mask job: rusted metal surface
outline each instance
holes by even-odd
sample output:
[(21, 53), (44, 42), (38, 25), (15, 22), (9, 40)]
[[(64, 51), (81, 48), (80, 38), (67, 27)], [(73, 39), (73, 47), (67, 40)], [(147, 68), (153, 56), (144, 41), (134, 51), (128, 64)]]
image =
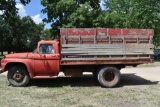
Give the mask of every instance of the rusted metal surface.
[(153, 37), (154, 33), (153, 29), (120, 29), (100, 28), (67, 28), (69, 29), (62, 28), (61, 31), (61, 56), (62, 54), (61, 61), (61, 65), (71, 65), (78, 64), (76, 65), (89, 64), (136, 64), (147, 63), (152, 62), (153, 48), (154, 48), (153, 41)]
[(121, 35), (126, 36), (154, 36), (154, 30), (152, 29), (122, 29), (116, 28), (118, 29), (108, 28), (67, 28), (69, 29), (65, 28), (61, 28), (60, 30), (61, 36), (67, 36), (65, 35), (72, 36), (80, 36), (78, 35), (84, 36), (89, 35), (89, 36), (93, 35), (102, 36), (123, 36)]
[(68, 61), (63, 61), (62, 60), (61, 65), (92, 65), (107, 64), (121, 64), (130, 65), (134, 65), (147, 63), (151, 63), (154, 61), (151, 59), (130, 59), (126, 60), (122, 59), (119, 60), (118, 58), (117, 60), (115, 59), (113, 60), (86, 60), (78, 61), (80, 60), (72, 61), (74, 60), (70, 61), (72, 60)]
[(87, 36), (89, 35), (84, 36), (78, 35), (80, 36), (76, 35), (78, 36), (62, 36), (61, 41), (62, 44), (121, 44), (136, 43), (152, 43), (152, 41), (153, 37), (151, 36)]
[(67, 76), (73, 76), (74, 74), (74, 76), (78, 75), (82, 75), (83, 74), (83, 70), (81, 69), (65, 69), (64, 73), (66, 77)]

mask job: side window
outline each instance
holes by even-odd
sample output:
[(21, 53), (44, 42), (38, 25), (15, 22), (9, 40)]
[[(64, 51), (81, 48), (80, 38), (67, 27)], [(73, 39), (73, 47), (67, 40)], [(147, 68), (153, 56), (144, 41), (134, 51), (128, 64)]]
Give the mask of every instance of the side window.
[(39, 54), (53, 54), (54, 52), (53, 45), (51, 44), (41, 44), (39, 50)]

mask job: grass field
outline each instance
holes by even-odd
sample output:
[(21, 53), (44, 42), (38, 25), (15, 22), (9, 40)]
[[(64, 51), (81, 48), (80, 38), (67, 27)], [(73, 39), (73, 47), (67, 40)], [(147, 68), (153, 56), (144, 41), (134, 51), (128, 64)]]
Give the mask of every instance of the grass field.
[(146, 83), (142, 84), (142, 80), (139, 81), (138, 82), (130, 79), (122, 79), (122, 81), (118, 88), (102, 88), (98, 83), (96, 79), (91, 75), (85, 75), (87, 76), (79, 77), (72, 77), (74, 78), (67, 77), (63, 77), (55, 79), (39, 80), (32, 80), (28, 87), (24, 87), (20, 88), (8, 86), (7, 80), (5, 76), (0, 76), (0, 107), (55, 107), (153, 107), (159, 107), (160, 105), (160, 85), (154, 82), (146, 81), (148, 80), (143, 80)]

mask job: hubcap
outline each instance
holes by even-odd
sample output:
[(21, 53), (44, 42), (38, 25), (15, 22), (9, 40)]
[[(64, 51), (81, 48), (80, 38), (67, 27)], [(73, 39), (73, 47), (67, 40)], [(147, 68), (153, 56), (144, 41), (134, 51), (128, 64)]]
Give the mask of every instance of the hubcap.
[(107, 72), (104, 76), (104, 77), (107, 83), (108, 82), (113, 82), (115, 79), (115, 73), (112, 71)]
[(23, 74), (18, 71), (13, 75), (13, 79), (18, 82), (21, 82), (23, 79)]

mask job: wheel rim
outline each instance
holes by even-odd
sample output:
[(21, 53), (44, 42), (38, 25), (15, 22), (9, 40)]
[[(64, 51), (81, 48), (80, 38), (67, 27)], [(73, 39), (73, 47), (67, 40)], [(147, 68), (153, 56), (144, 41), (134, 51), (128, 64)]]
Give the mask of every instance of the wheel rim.
[(18, 71), (16, 71), (13, 75), (13, 79), (17, 82), (19, 83), (23, 81), (24, 76), (23, 73), (22, 73)]
[(113, 71), (109, 70), (111, 71), (107, 71), (104, 75), (104, 78), (107, 83), (111, 83), (115, 81), (115, 77), (116, 75)]

